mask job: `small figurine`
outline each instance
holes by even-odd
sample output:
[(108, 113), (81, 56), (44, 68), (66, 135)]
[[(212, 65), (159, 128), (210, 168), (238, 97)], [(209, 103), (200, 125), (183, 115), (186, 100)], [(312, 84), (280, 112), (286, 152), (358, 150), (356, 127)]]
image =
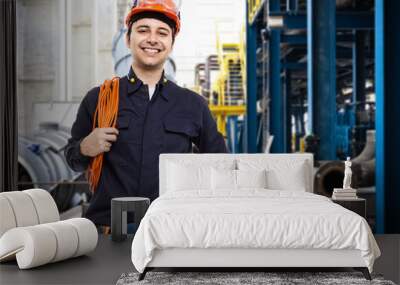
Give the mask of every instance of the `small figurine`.
[(343, 179), (343, 189), (352, 189), (351, 186), (352, 172), (351, 168), (352, 162), (350, 161), (350, 157), (347, 157), (347, 160), (345, 162), (344, 181)]

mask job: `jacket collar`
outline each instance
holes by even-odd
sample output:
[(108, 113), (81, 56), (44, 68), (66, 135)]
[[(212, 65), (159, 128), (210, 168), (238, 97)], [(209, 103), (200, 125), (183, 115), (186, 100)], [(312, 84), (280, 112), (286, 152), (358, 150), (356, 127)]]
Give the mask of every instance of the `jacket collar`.
[[(144, 83), (138, 78), (132, 68), (131, 66), (127, 76), (128, 82), (127, 91), (128, 95), (135, 93)], [(168, 101), (168, 96), (163, 91), (165, 86), (168, 85), (168, 79), (166, 78), (164, 70), (163, 71), (160, 79), (156, 85), (156, 90), (158, 89), (160, 94), (164, 99)]]

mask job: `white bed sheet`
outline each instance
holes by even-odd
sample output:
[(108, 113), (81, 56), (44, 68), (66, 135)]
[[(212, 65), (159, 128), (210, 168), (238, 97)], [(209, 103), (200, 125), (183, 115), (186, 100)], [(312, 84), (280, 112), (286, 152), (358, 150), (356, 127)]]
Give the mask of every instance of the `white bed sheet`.
[(155, 249), (177, 248), (267, 248), (280, 249), (284, 248), (297, 249), (358, 249), (371, 273), (374, 261), (380, 255), (380, 251), (369, 227), (364, 218), (334, 203), (326, 197), (306, 192), (257, 189), (243, 189), (239, 191), (220, 191), (212, 193), (195, 191), (173, 192), (165, 194), (154, 201), (141, 222), (132, 244), (132, 261), (136, 269), (141, 273), (152, 258)]

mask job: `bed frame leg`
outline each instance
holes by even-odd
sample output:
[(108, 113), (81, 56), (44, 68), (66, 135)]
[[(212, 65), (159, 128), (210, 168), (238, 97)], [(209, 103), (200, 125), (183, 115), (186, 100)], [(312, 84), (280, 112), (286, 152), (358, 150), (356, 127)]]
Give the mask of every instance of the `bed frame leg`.
[(362, 272), (366, 280), (372, 280), (371, 276), (367, 267), (358, 267), (353, 269), (356, 269), (354, 270), (360, 271)]
[(148, 268), (145, 268), (143, 272), (139, 274), (138, 281), (142, 281), (145, 277), (146, 273), (148, 272)]

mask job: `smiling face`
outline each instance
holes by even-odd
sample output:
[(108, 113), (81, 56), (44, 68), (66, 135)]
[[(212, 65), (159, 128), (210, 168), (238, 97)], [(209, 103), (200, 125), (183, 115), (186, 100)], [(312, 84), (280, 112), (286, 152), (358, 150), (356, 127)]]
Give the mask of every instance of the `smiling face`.
[(141, 68), (148, 69), (157, 69), (162, 68), (172, 50), (173, 40), (172, 30), (169, 25), (159, 20), (151, 18), (144, 18), (138, 20), (133, 23), (130, 35), (127, 35), (127, 45), (130, 49), (136, 65)]

